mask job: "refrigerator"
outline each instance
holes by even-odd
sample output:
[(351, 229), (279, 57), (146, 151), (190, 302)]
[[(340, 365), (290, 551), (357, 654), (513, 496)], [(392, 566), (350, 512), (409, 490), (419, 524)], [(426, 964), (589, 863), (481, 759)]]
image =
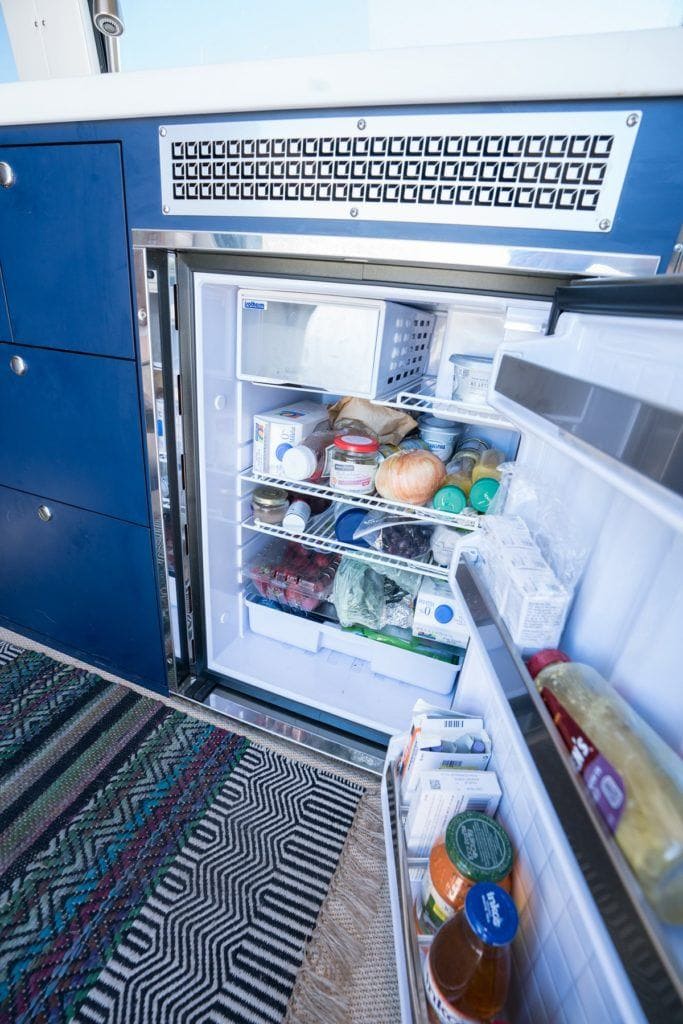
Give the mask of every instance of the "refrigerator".
[[(459, 663), (450, 665), (343, 631), (334, 621), (298, 615), (259, 598), (249, 571), (272, 543), (292, 540), (281, 525), (254, 521), (250, 498), (255, 486), (287, 484), (279, 475), (254, 469), (254, 417), (303, 400), (324, 406), (354, 391), (387, 408), (447, 418), (499, 448), (533, 486), (531, 510), (561, 508), (583, 567), (560, 643), (568, 655), (600, 671), (679, 755), (683, 755), (683, 698), (679, 635), (683, 612), (683, 289), (680, 277), (561, 279), (532, 271), (513, 280), (482, 272), (473, 283), (456, 268), (423, 268), (404, 260), (388, 267), (373, 257), (347, 262), (306, 257), (306, 237), (296, 254), (245, 255), (231, 235), (134, 231), (138, 305), (148, 312), (143, 333), (150, 472), (157, 517), (158, 565), (172, 688), (195, 701), (380, 773), (402, 1024), (427, 1021), (420, 952), (410, 908), (426, 864), (406, 856), (396, 767), (416, 700), (484, 718), (503, 795), (498, 817), (511, 835), (516, 857), (513, 894), (520, 915), (508, 1015), (512, 1022), (633, 1022), (682, 1019), (683, 929), (664, 924), (650, 908), (619, 848), (594, 809), (484, 582), (469, 523), (455, 515), (464, 532), (459, 554), (447, 566), (356, 547), (335, 537), (333, 510), (314, 517), (295, 541), (331, 557), (345, 555), (380, 569), (388, 565), (446, 582), (462, 607), (470, 640)], [(444, 397), (438, 378), (454, 335), (466, 323), (494, 360), (485, 404)], [(344, 340), (354, 357), (336, 364), (331, 354), (344, 316), (358, 308), (378, 312), (371, 331)], [(343, 495), (345, 503), (370, 511), (407, 511), (375, 495)], [(296, 485), (301, 496), (339, 499), (324, 481)], [(412, 509), (415, 521), (443, 526), (449, 513)], [(295, 368), (277, 369), (290, 347), (296, 348)], [(387, 344), (395, 360), (376, 370)], [(305, 331), (313, 310), (318, 317), (317, 331)]]

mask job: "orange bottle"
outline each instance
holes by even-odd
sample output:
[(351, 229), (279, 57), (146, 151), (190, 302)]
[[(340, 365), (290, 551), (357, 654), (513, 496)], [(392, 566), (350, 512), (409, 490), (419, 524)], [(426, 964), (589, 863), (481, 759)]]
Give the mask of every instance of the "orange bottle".
[(438, 931), (432, 943), (425, 968), (425, 987), (430, 1019), (435, 1024), (478, 1024), (489, 1021), (503, 1009), (507, 998), (511, 969), (511, 944), (517, 932), (518, 916), (513, 900), (502, 888), (492, 883), (479, 883), (468, 891), (463, 908)]

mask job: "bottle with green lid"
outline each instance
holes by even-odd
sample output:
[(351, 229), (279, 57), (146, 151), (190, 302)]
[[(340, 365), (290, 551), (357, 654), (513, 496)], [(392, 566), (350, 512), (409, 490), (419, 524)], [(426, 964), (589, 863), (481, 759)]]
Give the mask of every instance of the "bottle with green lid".
[(500, 465), (505, 459), (504, 453), (496, 449), (491, 449), (482, 453), (472, 472), (472, 483), (469, 496), (470, 505), (480, 512), (487, 512), (490, 504), (498, 490), (501, 477)]
[(509, 837), (501, 825), (485, 814), (475, 811), (466, 811), (453, 816), (446, 829), (445, 836), (433, 846), (423, 880), (422, 891), (416, 903), (417, 930), (423, 934), (433, 934), (462, 907), (468, 891), (479, 882), (498, 883), (505, 891), (510, 891), (513, 852)]

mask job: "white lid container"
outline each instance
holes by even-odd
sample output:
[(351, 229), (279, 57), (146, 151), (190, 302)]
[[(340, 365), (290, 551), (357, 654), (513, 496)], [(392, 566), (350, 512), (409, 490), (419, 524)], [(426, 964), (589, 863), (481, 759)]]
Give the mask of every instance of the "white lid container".
[(462, 428), (460, 424), (447, 420), (435, 417), (429, 414), (422, 414), (418, 420), (419, 433), (422, 440), (427, 444), (428, 448), (444, 462), (448, 461), (454, 449), (456, 440), (462, 432)]

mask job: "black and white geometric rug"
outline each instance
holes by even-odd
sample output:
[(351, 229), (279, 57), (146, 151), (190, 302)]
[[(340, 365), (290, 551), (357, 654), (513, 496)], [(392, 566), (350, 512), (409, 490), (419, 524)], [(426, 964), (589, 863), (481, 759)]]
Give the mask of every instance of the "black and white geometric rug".
[(358, 785), (279, 754), (72, 666), (60, 664), (39, 653), (0, 646), (0, 673), (0, 1021), (23, 1024), (277, 1024), (284, 1019), (295, 982), (364, 790)]

